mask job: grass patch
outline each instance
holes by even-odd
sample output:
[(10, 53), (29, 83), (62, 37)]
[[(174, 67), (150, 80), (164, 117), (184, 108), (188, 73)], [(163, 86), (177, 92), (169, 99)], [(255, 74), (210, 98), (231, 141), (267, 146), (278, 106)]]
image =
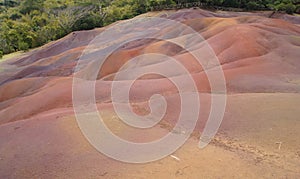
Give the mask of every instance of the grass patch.
[(1, 59), (0, 57), (0, 62), (11, 58), (18, 57), (24, 54), (26, 52), (21, 51), (17, 51), (19, 52), (16, 52), (4, 55)]

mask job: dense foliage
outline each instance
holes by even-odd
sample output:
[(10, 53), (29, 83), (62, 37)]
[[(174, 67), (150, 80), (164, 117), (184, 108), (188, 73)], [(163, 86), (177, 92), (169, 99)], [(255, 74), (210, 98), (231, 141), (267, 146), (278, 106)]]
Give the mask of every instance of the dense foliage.
[[(85, 30), (103, 26), (119, 20), (131, 18), (139, 14), (149, 11), (153, 7), (163, 5), (178, 4), (200, 1), (194, 0), (4, 0), (0, 1), (0, 57), (5, 54), (21, 50), (25, 50), (40, 46), (50, 41), (58, 39), (75, 30)], [(202, 0), (201, 2), (205, 3), (210, 6), (222, 6), (227, 7), (242, 8), (250, 10), (269, 9), (281, 11), (285, 11), (289, 14), (299, 10), (299, 4), (300, 0)]]

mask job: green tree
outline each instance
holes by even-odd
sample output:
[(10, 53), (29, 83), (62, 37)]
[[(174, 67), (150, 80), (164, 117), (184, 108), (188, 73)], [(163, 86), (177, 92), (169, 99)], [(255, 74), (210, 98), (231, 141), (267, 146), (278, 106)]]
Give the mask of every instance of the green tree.
[(34, 10), (36, 10), (41, 11), (43, 8), (43, 2), (45, 1), (41, 0), (24, 0), (21, 4), (20, 8), (20, 12), (23, 14), (27, 14)]
[(262, 5), (255, 1), (249, 1), (246, 5), (246, 9), (249, 10), (258, 10), (262, 8)]
[(19, 41), (18, 44), (18, 50), (27, 51), (28, 51), (29, 47), (29, 44), (25, 42), (21, 41)]
[(0, 60), (2, 58), (4, 54), (3, 50), (0, 50)]
[(285, 5), (285, 12), (289, 14), (293, 14), (295, 12), (296, 8), (296, 6), (294, 4), (290, 3), (289, 3)]

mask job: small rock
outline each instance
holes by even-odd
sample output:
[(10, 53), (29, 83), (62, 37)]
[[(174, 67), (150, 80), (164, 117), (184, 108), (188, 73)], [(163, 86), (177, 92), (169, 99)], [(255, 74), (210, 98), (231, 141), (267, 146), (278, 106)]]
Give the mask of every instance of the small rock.
[(173, 155), (171, 155), (169, 156), (175, 159), (175, 160), (179, 161), (181, 160), (177, 157)]
[(278, 150), (280, 150), (282, 145), (282, 142), (277, 142), (274, 144), (278, 144)]

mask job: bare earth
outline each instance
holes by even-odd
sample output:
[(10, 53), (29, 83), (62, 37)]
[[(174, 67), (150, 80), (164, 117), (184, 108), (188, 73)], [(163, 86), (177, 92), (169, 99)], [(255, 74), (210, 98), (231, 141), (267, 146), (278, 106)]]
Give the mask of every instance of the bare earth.
[[(120, 122), (112, 107), (110, 93), (112, 80), (118, 70), (133, 57), (145, 53), (161, 53), (169, 55), (184, 64), (193, 77), (200, 93), (201, 111), (197, 125), (191, 137), (180, 149), (170, 156), (155, 162), (143, 164), (129, 164), (116, 161), (105, 156), (92, 147), (84, 137), (78, 127), (72, 106), (72, 84), (74, 68), (84, 49), (94, 38), (106, 28), (71, 33), (64, 38), (17, 57), (0, 62), (0, 178), (173, 178), (300, 178), (300, 92), (300, 17), (281, 14), (275, 14), (274, 18), (268, 18), (269, 12), (261, 13), (212, 12), (196, 9), (175, 11), (168, 11), (157, 13), (149, 13), (141, 16), (157, 16), (179, 21), (191, 27), (205, 38), (218, 57), (224, 71), (228, 95), (226, 112), (218, 134), (207, 148), (199, 149), (197, 145), (210, 109), (210, 87), (204, 71), (187, 52), (167, 42), (147, 39), (130, 43), (114, 52), (108, 59), (98, 77), (96, 84), (96, 99), (98, 108), (107, 126), (117, 135), (127, 140), (138, 142), (152, 141), (161, 137), (170, 132), (174, 132), (173, 127), (176, 122), (179, 109), (178, 92), (168, 79), (158, 76), (146, 76), (136, 81), (131, 90), (130, 96), (135, 112), (141, 114), (147, 113), (149, 109), (146, 103), (151, 95), (158, 93), (163, 94), (170, 103), (163, 121), (153, 128), (145, 130), (134, 129)], [(163, 68), (168, 69), (168, 63), (154, 60), (145, 64), (141, 63), (129, 68), (128, 73), (119, 83), (126, 83), (130, 78), (130, 74), (135, 70)], [(181, 38), (182, 33), (173, 28), (161, 26), (159, 37), (171, 33)], [(131, 35), (122, 28), (119, 33), (126, 39)], [(87, 67), (78, 72), (87, 71), (94, 65), (87, 59)], [(111, 42), (118, 41), (112, 36), (106, 38)], [(141, 32), (149, 27), (137, 27)], [(181, 78), (181, 74), (174, 74), (174, 78)], [(202, 47), (198, 44), (194, 44), (196, 50)], [(150, 27), (157, 24), (149, 24)]]

